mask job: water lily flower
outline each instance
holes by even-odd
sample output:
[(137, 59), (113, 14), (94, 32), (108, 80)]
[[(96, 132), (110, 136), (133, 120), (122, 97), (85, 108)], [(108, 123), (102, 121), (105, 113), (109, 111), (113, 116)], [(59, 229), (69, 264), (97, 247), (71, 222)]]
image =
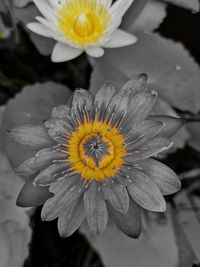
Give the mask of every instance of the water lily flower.
[(35, 17), (38, 22), (30, 23), (27, 26), (30, 30), (40, 35), (50, 38), (52, 38), (57, 41), (52, 53), (52, 62), (61, 62), (73, 59), (80, 55), (84, 51), (89, 55), (93, 57), (101, 57), (104, 53), (104, 48), (120, 47), (130, 45), (137, 41), (136, 37), (122, 30), (118, 29), (121, 23), (123, 16), (134, 0), (119, 0), (112, 4), (112, 0), (49, 0), (45, 1), (37, 0), (33, 0), (33, 1), (41, 13), (45, 17)]
[(65, 237), (71, 235), (86, 219), (91, 230), (94, 234), (99, 235), (105, 230), (109, 216), (120, 229), (129, 236), (136, 238), (141, 232), (141, 221), (140, 208), (158, 212), (165, 212), (166, 204), (163, 195), (173, 194), (180, 189), (180, 181), (172, 170), (152, 157), (168, 149), (173, 145), (170, 139), (182, 124), (182, 119), (168, 116), (153, 116), (149, 115), (156, 101), (157, 93), (147, 88), (147, 77), (144, 73), (133, 77), (117, 92), (115, 86), (109, 83), (102, 85), (94, 98), (87, 90), (77, 89), (74, 93), (70, 104), (57, 106), (53, 109), (50, 120), (44, 121), (44, 125), (24, 125), (13, 128), (8, 134), (16, 141), (39, 150), (35, 156), (28, 159), (15, 169), (20, 174), (29, 178), (20, 192), (17, 203), (22, 206), (27, 206), (31, 203), (44, 204), (41, 215), (43, 220), (52, 220), (58, 218), (58, 229), (61, 236)]

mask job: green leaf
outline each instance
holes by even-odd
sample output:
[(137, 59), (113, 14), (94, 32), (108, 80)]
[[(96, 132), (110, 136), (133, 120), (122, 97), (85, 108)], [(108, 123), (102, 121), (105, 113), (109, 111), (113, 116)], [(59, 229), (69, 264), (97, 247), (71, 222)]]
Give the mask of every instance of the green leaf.
[(10, 100), (4, 112), (2, 126), (2, 136), (4, 144), (4, 148), (13, 167), (15, 167), (32, 155), (35, 154), (36, 151), (29, 148), (23, 145), (18, 144), (9, 138), (6, 132), (8, 130), (15, 126), (25, 124), (42, 124), (45, 120), (49, 118), (53, 107), (62, 104), (66, 104), (70, 96), (71, 92), (69, 88), (53, 82), (49, 82), (42, 84), (37, 84), (30, 86), (24, 87), (23, 91), (17, 95), (14, 99)]
[(153, 215), (155, 219), (151, 218), (151, 223), (149, 223), (145, 229), (143, 225), (143, 231), (139, 239), (136, 240), (129, 238), (120, 232), (117, 228), (112, 225), (109, 226), (102, 236), (97, 238), (91, 235), (88, 231), (86, 227), (82, 231), (91, 244), (100, 255), (105, 266), (106, 267), (147, 267), (151, 266), (156, 267), (176, 267), (178, 263), (178, 252), (173, 232), (170, 214), (167, 215), (167, 221), (163, 223), (157, 221), (156, 215), (154, 214), (149, 216), (152, 217)]
[(26, 6), (33, 1), (31, 0), (14, 0), (14, 4), (16, 8), (17, 7), (22, 8)]
[(138, 42), (131, 46), (123, 48), (107, 50), (105, 56), (97, 61), (96, 66), (93, 72), (91, 82), (91, 92), (95, 93), (103, 82), (108, 81), (114, 81), (119, 87), (129, 78), (134, 74), (146, 72), (149, 77), (149, 87), (157, 91), (158, 91), (160, 97), (166, 101), (172, 106), (182, 110), (187, 110), (193, 112), (197, 112), (199, 109), (200, 89), (199, 91), (200, 77), (200, 71), (198, 66), (193, 59), (180, 43), (176, 43), (170, 40), (166, 39), (154, 34), (142, 34), (138, 34)]
[(190, 134), (190, 139), (189, 137), (188, 143), (192, 148), (200, 152), (200, 122), (190, 122), (192, 123), (187, 123), (187, 128)]

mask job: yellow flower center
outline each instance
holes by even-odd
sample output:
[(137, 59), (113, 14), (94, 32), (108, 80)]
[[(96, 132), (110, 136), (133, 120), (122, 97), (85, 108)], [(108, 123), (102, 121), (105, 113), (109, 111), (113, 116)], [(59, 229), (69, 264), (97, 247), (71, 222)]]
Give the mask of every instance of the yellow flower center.
[(87, 180), (91, 180), (102, 181), (106, 178), (112, 179), (120, 170), (121, 166), (124, 162), (123, 158), (126, 154), (126, 148), (124, 140), (124, 137), (120, 134), (118, 129), (104, 122), (95, 121), (91, 123), (87, 122), (79, 126), (76, 131), (72, 132), (71, 136), (68, 140), (65, 151), (69, 156), (67, 161), (71, 163), (71, 169), (77, 173), (79, 173), (83, 179)]
[(108, 28), (108, 25), (111, 17), (107, 6), (100, 3), (96, 0), (67, 0), (62, 3), (60, 8), (58, 12), (57, 26), (59, 31), (66, 39), (70, 43), (80, 48), (85, 48), (88, 46), (96, 44), (104, 37)]

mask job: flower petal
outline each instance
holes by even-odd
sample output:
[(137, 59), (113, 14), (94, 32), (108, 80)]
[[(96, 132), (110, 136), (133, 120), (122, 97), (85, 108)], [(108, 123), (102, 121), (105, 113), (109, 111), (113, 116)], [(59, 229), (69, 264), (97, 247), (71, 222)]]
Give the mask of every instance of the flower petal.
[(33, 207), (41, 205), (45, 203), (48, 199), (52, 197), (52, 193), (50, 193), (48, 187), (42, 187), (38, 186), (38, 187), (33, 186), (33, 179), (35, 178), (29, 178), (24, 185), (19, 194), (17, 200), (17, 205), (21, 207)]
[[(60, 172), (65, 171), (69, 169), (70, 165), (70, 163), (68, 162), (65, 162), (61, 163), (56, 163), (50, 166), (39, 173), (34, 180), (34, 183), (37, 185), (41, 185), (45, 186), (49, 185), (54, 182), (57, 181), (58, 177), (57, 179), (56, 175), (62, 173)], [(64, 174), (63, 175), (64, 177)]]
[(129, 204), (129, 208), (127, 213), (125, 214), (122, 213), (117, 211), (109, 205), (108, 206), (109, 215), (110, 215), (112, 219), (121, 231), (122, 231), (128, 236), (132, 238), (138, 238), (141, 232), (142, 225), (141, 224), (141, 218), (140, 209), (137, 203), (131, 198), (130, 197)]
[(97, 58), (102, 57), (104, 54), (104, 49), (103, 49), (99, 47), (88, 47), (87, 49), (86, 47), (86, 52), (89, 56)]
[(21, 125), (23, 126), (18, 126), (13, 128), (9, 131), (8, 132), (9, 135), (12, 139), (21, 144), (26, 145), (34, 149), (40, 149), (43, 147), (48, 147), (52, 145), (53, 143), (48, 134), (47, 131), (44, 126), (40, 125)]
[(148, 116), (152, 110), (155, 104), (157, 97), (157, 93), (154, 91), (150, 92), (152, 93), (148, 93), (144, 92), (136, 94), (130, 101), (128, 112), (123, 122), (122, 127), (123, 130), (126, 131), (133, 125), (137, 122), (140, 121), (145, 120)]
[(93, 118), (93, 109), (94, 111), (93, 102), (93, 97), (87, 90), (81, 89), (77, 89), (74, 93), (73, 95), (71, 113), (71, 118), (76, 121), (85, 121), (85, 119), (90, 120)]
[(125, 157), (125, 161), (128, 163), (132, 163), (141, 160), (157, 155), (157, 154), (167, 150), (173, 145), (173, 142), (165, 138), (157, 137), (154, 138), (143, 144), (142, 145), (141, 147), (134, 151), (130, 153)]
[(79, 56), (83, 51), (79, 49), (75, 48), (63, 43), (58, 42), (55, 46), (52, 53), (52, 58), (51, 56), (52, 61), (56, 63), (61, 62), (68, 61), (73, 59)]
[(135, 170), (129, 170), (129, 174), (133, 182), (132, 185), (128, 186), (128, 191), (133, 199), (134, 200), (143, 208), (151, 211), (164, 212), (166, 211), (166, 204), (164, 199), (160, 191), (156, 185), (150, 178), (150, 177), (138, 170), (133, 169)]
[(131, 79), (130, 79), (124, 84), (120, 90), (123, 91), (129, 88), (129, 89), (133, 89), (132, 90), (134, 94), (134, 95), (138, 93), (140, 93), (146, 91), (147, 87), (147, 83), (148, 77), (146, 74), (143, 73), (138, 75), (133, 75)]
[(113, 183), (109, 180), (102, 182), (102, 186), (101, 186), (104, 198), (106, 200), (118, 211), (122, 213), (127, 213), (129, 206), (129, 197), (127, 191), (125, 187), (115, 182), (116, 183)]
[(67, 237), (73, 234), (80, 226), (84, 220), (85, 218), (85, 214), (83, 198), (78, 200), (74, 201), (71, 205), (66, 207), (64, 212), (59, 216), (58, 221), (58, 230), (60, 234), (61, 237)]
[(55, 15), (53, 10), (49, 4), (48, 1), (34, 0), (33, 1), (41, 13), (42, 14), (48, 19), (51, 20), (53, 20)]
[(51, 185), (49, 190), (53, 193), (56, 194), (46, 202), (43, 207), (41, 215), (42, 220), (46, 220), (48, 221), (52, 220), (56, 218), (62, 214), (68, 206), (69, 206), (77, 199), (81, 196), (82, 191), (80, 191), (80, 187), (81, 188), (83, 183), (81, 182), (80, 184), (80, 180), (78, 176), (74, 176), (67, 179), (65, 179), (57, 182)]
[(108, 41), (104, 44), (103, 43), (103, 47), (108, 48), (116, 48), (120, 47), (127, 46), (134, 44), (136, 41), (137, 43), (137, 37), (122, 30), (118, 29), (111, 34)]
[(153, 116), (149, 116), (149, 119), (157, 121), (160, 121), (164, 123), (164, 126), (160, 133), (163, 137), (170, 138), (176, 133), (183, 124), (184, 123), (184, 119), (169, 116), (161, 115), (151, 115)]
[(62, 119), (60, 120), (66, 119), (67, 116), (70, 115), (70, 107), (67, 105), (61, 105), (54, 107), (52, 111), (51, 116), (54, 119)]
[(104, 119), (105, 117), (105, 112), (110, 102), (116, 93), (116, 91), (115, 86), (111, 83), (106, 83), (102, 85), (96, 95), (94, 101), (95, 110), (97, 114), (99, 120)]
[(36, 153), (36, 155), (35, 156), (28, 159), (17, 167), (16, 170), (16, 172), (23, 176), (30, 176), (36, 173), (40, 170), (44, 169), (48, 164), (52, 164), (53, 160), (58, 160), (66, 158), (66, 155), (63, 153), (57, 151), (52, 148), (45, 148)]
[(102, 196), (102, 194), (97, 183), (94, 180), (89, 186), (88, 190), (84, 192), (84, 202), (87, 219), (89, 227), (93, 234), (98, 235), (100, 235), (105, 229), (107, 225), (108, 219), (108, 213), (107, 209), (106, 204)]
[(181, 184), (179, 179), (172, 169), (171, 169), (162, 163), (157, 161), (153, 159), (147, 159), (143, 161), (142, 161), (138, 164), (142, 169), (142, 171), (146, 173), (153, 181), (158, 187), (163, 195), (173, 194), (174, 193), (180, 190)]
[(128, 136), (126, 139), (127, 151), (132, 151), (142, 144), (143, 144), (154, 137), (159, 134), (163, 127), (163, 123), (159, 121), (156, 121), (146, 120), (136, 124), (131, 130), (128, 134)]
[(27, 23), (27, 28), (33, 32), (42, 36), (47, 37), (52, 37), (52, 34), (49, 29), (42, 24), (40, 23), (29, 23), (28, 25)]

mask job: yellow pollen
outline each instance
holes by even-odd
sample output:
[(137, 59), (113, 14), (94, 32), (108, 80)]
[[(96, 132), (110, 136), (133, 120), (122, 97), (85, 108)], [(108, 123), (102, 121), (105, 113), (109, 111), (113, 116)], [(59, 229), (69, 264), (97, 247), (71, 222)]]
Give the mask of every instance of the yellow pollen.
[[(121, 167), (124, 163), (123, 159), (126, 154), (126, 148), (123, 136), (119, 132), (117, 128), (111, 126), (104, 122), (95, 121), (89, 124), (89, 122), (82, 124), (73, 132), (68, 140), (68, 147), (66, 152), (69, 156), (66, 161), (71, 162), (71, 169), (77, 173), (80, 174), (83, 179), (91, 181), (91, 180), (102, 181), (106, 178), (112, 179), (115, 175), (115, 174), (119, 172)], [(99, 158), (98, 165), (96, 163), (93, 157), (89, 153), (89, 147), (87, 147), (88, 143), (92, 138), (96, 138), (101, 136), (100, 143), (104, 145), (104, 150)]]
[(98, 44), (105, 35), (107, 31), (109, 23), (111, 18), (108, 7), (104, 3), (104, 5), (97, 0), (65, 0), (61, 5), (57, 15), (57, 26), (58, 30), (61, 34), (66, 40), (70, 44), (80, 48), (85, 48), (92, 45)]

